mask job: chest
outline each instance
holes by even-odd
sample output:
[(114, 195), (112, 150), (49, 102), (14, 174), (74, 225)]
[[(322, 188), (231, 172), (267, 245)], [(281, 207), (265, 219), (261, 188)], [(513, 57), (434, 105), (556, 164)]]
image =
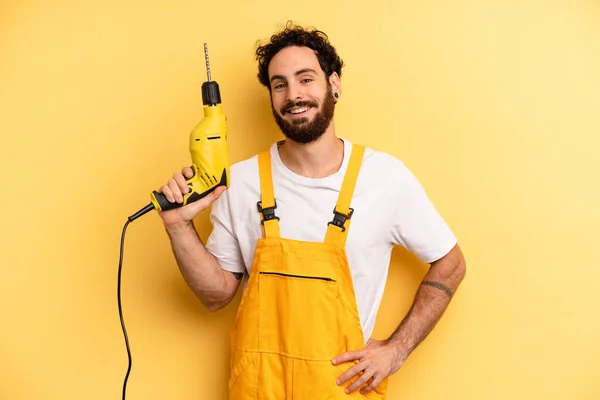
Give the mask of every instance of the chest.
[[(280, 233), (282, 237), (296, 240), (314, 242), (322, 242), (325, 237), (329, 222), (333, 220), (334, 215), (333, 211), (338, 200), (339, 190), (328, 187), (304, 187), (284, 186), (276, 188), (276, 198), (277, 206), (275, 213), (279, 220)], [(350, 206), (354, 211), (351, 219), (346, 247), (358, 251), (389, 245), (391, 234), (393, 208), (393, 201), (384, 187), (378, 186), (369, 187), (357, 185)], [(244, 206), (236, 207), (234, 219), (238, 222), (236, 232), (241, 241), (250, 244), (247, 251), (251, 253), (251, 244), (263, 236), (259, 213), (255, 201), (248, 200)]]

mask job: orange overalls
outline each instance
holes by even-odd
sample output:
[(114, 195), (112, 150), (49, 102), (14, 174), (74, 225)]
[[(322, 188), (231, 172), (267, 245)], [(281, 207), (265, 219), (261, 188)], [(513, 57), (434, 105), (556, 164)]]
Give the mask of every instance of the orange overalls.
[(329, 222), (324, 242), (307, 242), (281, 238), (272, 183), (270, 153), (266, 151), (258, 154), (261, 198), (257, 205), (261, 214), (263, 237), (258, 240), (249, 279), (238, 310), (231, 335), (231, 352), (229, 390), (229, 400), (286, 400), (385, 399), (388, 377), (375, 390), (363, 396), (358, 389), (348, 396), (344, 391), (356, 377), (338, 387), (335, 379), (355, 363), (349, 362), (334, 366), (331, 359), (344, 352), (363, 348), (365, 343), (357, 309), (353, 285), (345, 250), (345, 242), (353, 210), (349, 208), (365, 147), (354, 145), (335, 210), (333, 221)]

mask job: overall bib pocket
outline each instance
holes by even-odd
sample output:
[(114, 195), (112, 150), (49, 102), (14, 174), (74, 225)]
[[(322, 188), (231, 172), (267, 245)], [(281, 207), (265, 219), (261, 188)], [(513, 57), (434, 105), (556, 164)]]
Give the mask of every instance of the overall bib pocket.
[(311, 268), (302, 268), (301, 260), (280, 256), (270, 256), (261, 267), (258, 275), (259, 337), (259, 347), (264, 351), (268, 351), (288, 356), (311, 360), (331, 360), (335, 354), (338, 323), (337, 303), (339, 292), (338, 282), (331, 276), (331, 266), (314, 260)]

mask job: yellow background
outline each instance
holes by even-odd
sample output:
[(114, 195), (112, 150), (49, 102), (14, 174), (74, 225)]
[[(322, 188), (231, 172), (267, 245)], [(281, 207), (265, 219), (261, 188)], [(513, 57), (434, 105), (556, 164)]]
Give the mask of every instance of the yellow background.
[[(188, 134), (201, 117), (200, 87), (205, 78), (202, 45), (208, 42), (213, 76), (219, 82), (229, 124), (231, 161), (248, 158), (280, 137), (270, 114), (267, 91), (258, 85), (253, 51), (256, 39), (266, 39), (289, 19), (325, 30), (347, 64), (342, 74), (343, 94), (336, 113), (337, 134), (400, 157), (414, 172), (460, 240), (468, 261), (467, 279), (439, 325), (390, 382), (390, 399), (600, 399), (600, 264), (600, 187), (600, 3), (591, 0), (429, 1), (216, 1), (4, 1), (0, 7), (0, 104), (2, 215), (0, 298), (0, 399), (119, 399), (128, 361), (117, 311), (116, 284), (121, 231), (127, 217), (149, 202), (149, 194), (189, 161)], [(127, 231), (123, 272), (123, 305), (134, 358), (127, 399), (226, 399), (228, 331), (239, 299), (215, 315), (204, 310), (181, 279), (158, 215), (152, 213), (132, 223)], [(395, 254), (376, 330), (378, 339), (387, 336), (404, 316), (426, 267), (400, 248)], [(211, 232), (206, 213), (198, 221), (203, 239)]]

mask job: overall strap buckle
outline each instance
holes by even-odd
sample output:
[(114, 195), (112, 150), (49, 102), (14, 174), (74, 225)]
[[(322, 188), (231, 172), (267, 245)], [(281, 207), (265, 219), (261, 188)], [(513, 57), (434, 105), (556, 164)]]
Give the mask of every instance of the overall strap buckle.
[(354, 208), (350, 208), (349, 207), (350, 211), (348, 214), (344, 214), (339, 212), (334, 209), (334, 217), (332, 221), (328, 222), (328, 225), (333, 225), (341, 228), (341, 229), (343, 233), (346, 229), (344, 225), (346, 221), (346, 220), (351, 218), (354, 212)]
[(262, 202), (260, 201), (257, 202), (257, 207), (259, 212), (263, 214), (263, 219), (260, 223), (264, 225), (265, 220), (266, 221), (273, 220), (273, 219), (280, 220), (280, 218), (275, 215), (275, 210), (277, 206), (276, 200), (274, 200), (274, 206), (270, 207), (267, 207), (263, 208), (262, 206)]

